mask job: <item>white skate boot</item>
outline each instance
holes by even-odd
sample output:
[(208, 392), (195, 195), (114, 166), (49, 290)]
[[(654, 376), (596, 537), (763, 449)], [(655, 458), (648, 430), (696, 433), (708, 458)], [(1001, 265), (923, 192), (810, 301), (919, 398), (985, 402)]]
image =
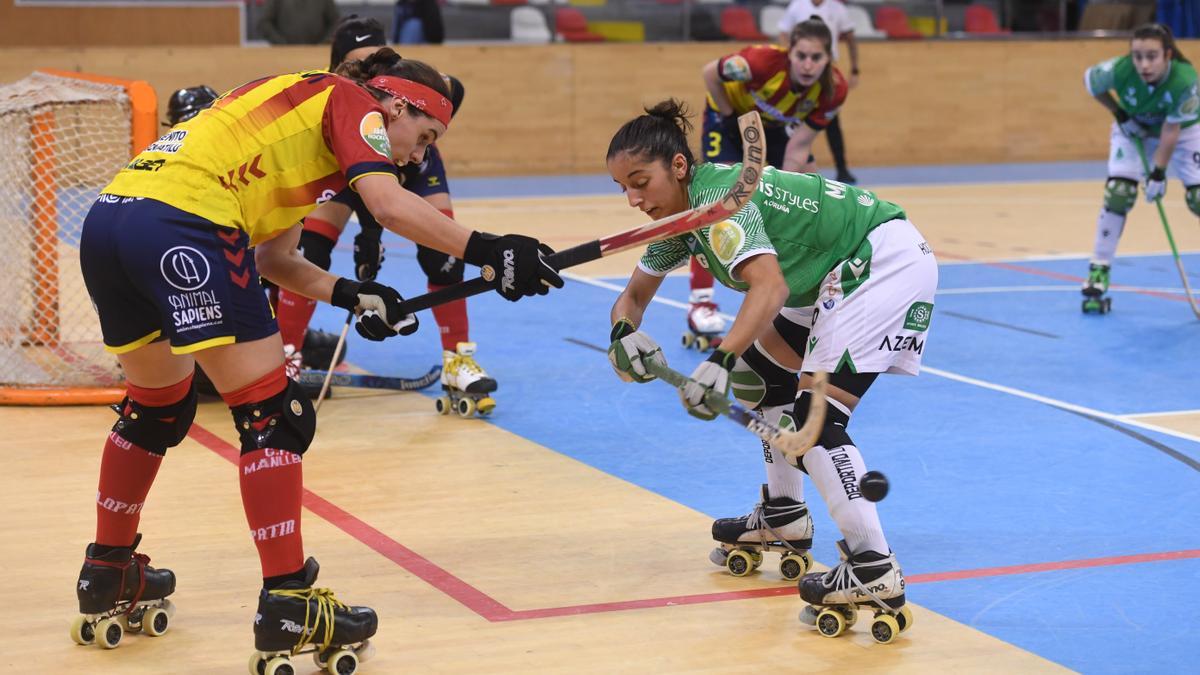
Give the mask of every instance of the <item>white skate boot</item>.
[(843, 560), (828, 572), (807, 574), (799, 581), (799, 592), (802, 600), (810, 604), (800, 612), (800, 621), (808, 625), (814, 625), (824, 637), (838, 637), (856, 622), (858, 606), (875, 611), (870, 631), (874, 640), (882, 644), (890, 643), (901, 633), (911, 627), (913, 620), (912, 612), (905, 606), (905, 580), (893, 553), (887, 555), (867, 550), (851, 556), (844, 540), (837, 543)]
[(721, 343), (726, 326), (725, 320), (719, 313), (719, 308), (713, 301), (713, 289), (696, 289), (691, 292), (689, 299), (691, 305), (688, 314), (688, 328), (682, 337), (682, 343), (685, 348), (694, 348), (702, 352), (718, 348)]
[(745, 576), (762, 565), (764, 551), (777, 551), (781, 552), (780, 573), (787, 580), (797, 580), (814, 565), (809, 551), (812, 545), (813, 525), (806, 504), (784, 497), (771, 499), (766, 485), (762, 485), (762, 500), (748, 515), (736, 518), (725, 518), (714, 521), (712, 529), (713, 537), (720, 545), (710, 553), (710, 561), (725, 568), (735, 577)]
[(443, 351), (442, 387), (446, 394), (437, 400), (436, 405), (439, 414), (449, 414), (452, 410), (457, 412), (461, 417), (468, 418), (476, 414), (487, 415), (495, 408), (496, 403), (490, 394), (498, 388), (497, 382), (486, 373), (473, 358), (477, 345), (472, 342), (458, 342), (456, 352)]

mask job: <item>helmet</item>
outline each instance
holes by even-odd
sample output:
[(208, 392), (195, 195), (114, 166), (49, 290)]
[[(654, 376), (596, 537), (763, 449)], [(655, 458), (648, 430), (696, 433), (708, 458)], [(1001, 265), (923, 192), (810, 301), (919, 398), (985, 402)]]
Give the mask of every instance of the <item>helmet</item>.
[(167, 124), (171, 126), (192, 118), (202, 110), (209, 107), (218, 97), (218, 93), (206, 85), (200, 85), (193, 87), (181, 89), (173, 93), (169, 101), (167, 113)]

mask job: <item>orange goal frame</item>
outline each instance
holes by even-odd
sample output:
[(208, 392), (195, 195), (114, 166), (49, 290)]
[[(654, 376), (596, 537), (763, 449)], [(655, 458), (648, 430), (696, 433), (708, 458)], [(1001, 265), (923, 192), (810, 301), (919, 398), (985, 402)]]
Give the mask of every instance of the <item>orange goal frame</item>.
[[(54, 121), (52, 112), (34, 114), (29, 127), (33, 151), (46, 159), (32, 164), (31, 177), (33, 200), (31, 211), (34, 231), (35, 250), (49, 250), (57, 239), (57, 204), (53, 137)], [(158, 137), (157, 95), (149, 82), (53, 69), (38, 69), (38, 72), (63, 78), (120, 86), (125, 90), (131, 105), (131, 159)], [(24, 387), (0, 385), (0, 405), (100, 405), (119, 402), (125, 393), (123, 388), (107, 387)], [(31, 337), (34, 344), (55, 347), (58, 341), (58, 269), (55, 261), (38, 257), (34, 261), (40, 281), (35, 291), (35, 301), (39, 315), (49, 318), (34, 330)]]

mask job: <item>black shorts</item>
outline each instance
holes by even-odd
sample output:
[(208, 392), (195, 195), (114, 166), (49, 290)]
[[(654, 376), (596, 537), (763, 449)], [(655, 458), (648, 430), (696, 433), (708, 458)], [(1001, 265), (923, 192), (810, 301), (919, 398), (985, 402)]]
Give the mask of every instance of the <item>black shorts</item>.
[(159, 339), (169, 339), (172, 351), (181, 355), (224, 344), (257, 340), (278, 332), (277, 324), (262, 288), (245, 232), (220, 225), (154, 200), (101, 194), (91, 208), (83, 224), (80, 245), (81, 268), (87, 288), (98, 314), (107, 351), (122, 354)]

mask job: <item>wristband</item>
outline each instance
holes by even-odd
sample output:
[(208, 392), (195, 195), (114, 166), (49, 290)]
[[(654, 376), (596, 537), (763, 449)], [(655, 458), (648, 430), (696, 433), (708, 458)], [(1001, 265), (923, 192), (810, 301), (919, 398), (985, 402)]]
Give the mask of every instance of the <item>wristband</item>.
[(339, 278), (335, 283), (330, 302), (334, 306), (349, 310), (354, 310), (359, 303), (358, 298), (358, 294), (362, 283), (345, 278)]

